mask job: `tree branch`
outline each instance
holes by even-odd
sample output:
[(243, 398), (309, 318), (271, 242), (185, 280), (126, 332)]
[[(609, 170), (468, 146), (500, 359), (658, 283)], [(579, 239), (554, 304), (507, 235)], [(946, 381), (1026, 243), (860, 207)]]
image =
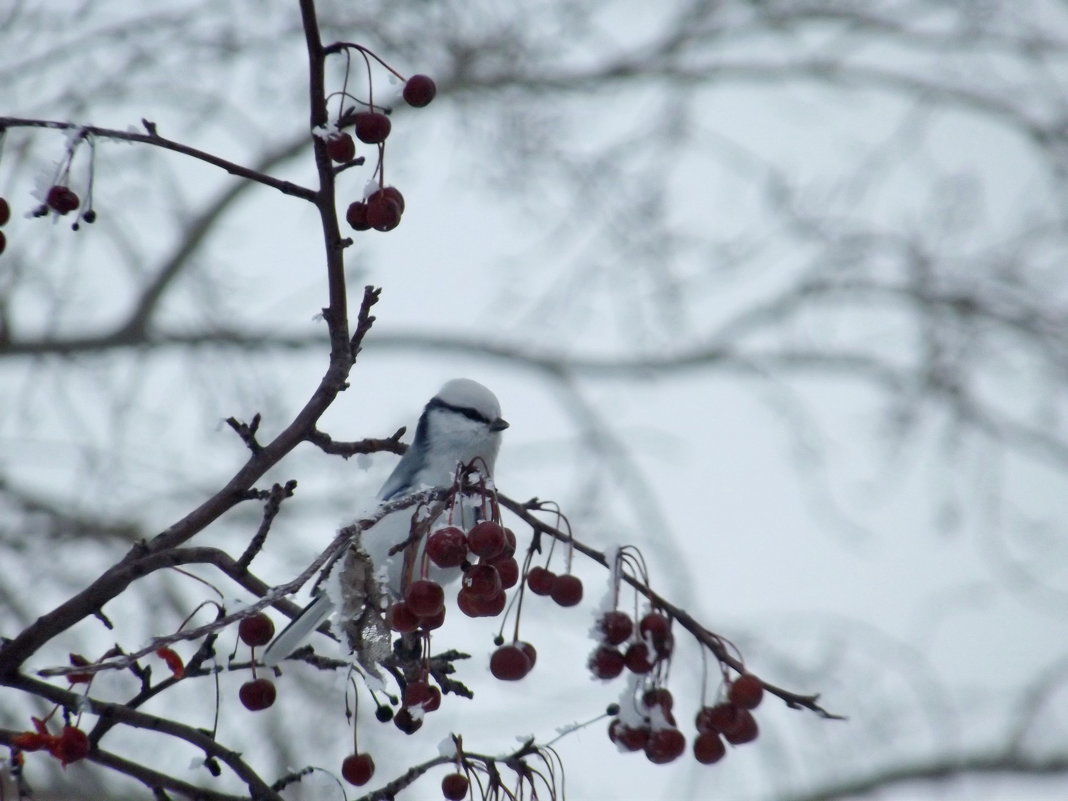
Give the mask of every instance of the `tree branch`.
[(147, 144), (170, 150), (216, 166), (233, 175), (268, 186), (288, 195), (316, 203), (317, 195), (311, 190), (288, 181), (280, 180), (266, 174), (223, 159), (215, 155), (151, 133), (144, 134), (66, 122), (8, 117), (0, 117), (0, 129), (28, 127), (62, 130), (77, 130), (82, 137), (90, 135), (100, 138)]
[(942, 783), (972, 775), (985, 776), (1010, 775), (1019, 776), (1046, 777), (1068, 774), (1068, 752), (1045, 757), (1032, 757), (1012, 751), (997, 751), (970, 755), (941, 757), (893, 766), (840, 782), (827, 784), (810, 792), (784, 796), (781, 801), (834, 801), (854, 798), (909, 783)]
[(257, 801), (284, 801), (241, 758), (239, 753), (228, 749), (216, 742), (214, 738), (198, 729), (164, 718), (133, 710), (122, 704), (99, 701), (23, 675), (8, 676), (5, 682), (8, 686), (37, 696), (69, 709), (80, 709), (106, 720), (114, 720), (134, 728), (153, 731), (180, 739), (203, 751), (205, 755), (223, 762), (247, 785), (253, 799)]

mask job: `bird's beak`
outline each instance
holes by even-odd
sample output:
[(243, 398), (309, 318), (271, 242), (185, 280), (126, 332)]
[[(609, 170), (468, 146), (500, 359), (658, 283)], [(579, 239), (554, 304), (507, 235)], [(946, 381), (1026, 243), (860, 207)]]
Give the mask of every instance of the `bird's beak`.
[(490, 424), (490, 430), (494, 432), (498, 432), (508, 428), (510, 424), (502, 418), (499, 417)]

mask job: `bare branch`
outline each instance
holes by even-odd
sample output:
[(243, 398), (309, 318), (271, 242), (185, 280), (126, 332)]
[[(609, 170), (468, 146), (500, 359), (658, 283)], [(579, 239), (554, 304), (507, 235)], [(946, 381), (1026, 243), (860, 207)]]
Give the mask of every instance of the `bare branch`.
[(28, 127), (61, 130), (76, 130), (81, 137), (91, 136), (106, 139), (147, 144), (170, 150), (214, 165), (233, 175), (268, 186), (288, 195), (312, 202), (319, 200), (313, 191), (290, 182), (276, 179), (271, 176), (226, 160), (207, 152), (164, 138), (152, 133), (145, 134), (66, 122), (8, 117), (0, 117), (0, 129)]

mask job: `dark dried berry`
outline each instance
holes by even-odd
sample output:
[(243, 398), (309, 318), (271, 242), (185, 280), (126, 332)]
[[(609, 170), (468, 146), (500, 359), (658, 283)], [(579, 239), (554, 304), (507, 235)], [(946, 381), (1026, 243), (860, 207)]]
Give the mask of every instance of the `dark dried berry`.
[(355, 156), (355, 145), (352, 137), (347, 133), (343, 132), (330, 136), (326, 141), (326, 151), (328, 155), (334, 162), (343, 163), (349, 163)]
[(259, 711), (272, 706), (276, 698), (276, 690), (272, 682), (265, 678), (258, 678), (242, 684), (239, 690), (239, 699), (244, 706), (251, 711)]
[(535, 566), (528, 571), (526, 578), (527, 583), (531, 591), (538, 595), (549, 595), (557, 575), (543, 567)]
[(633, 622), (629, 615), (620, 611), (609, 611), (602, 616), (598, 623), (599, 630), (605, 642), (610, 645), (620, 645), (630, 637), (633, 631)]
[(443, 797), (449, 801), (461, 801), (468, 794), (469, 780), (463, 774), (457, 773), (447, 774), (442, 780), (441, 786)]
[(740, 676), (731, 683), (728, 695), (729, 700), (737, 706), (746, 709), (755, 709), (761, 702), (764, 692), (762, 682), (756, 676), (747, 673)]
[(387, 231), (395, 229), (400, 222), (402, 210), (399, 204), (383, 192), (379, 191), (371, 195), (367, 200), (366, 220), (371, 227), (379, 231)]
[(412, 107), (424, 107), (432, 101), (436, 94), (436, 84), (428, 75), (417, 74), (409, 78), (403, 89), (403, 99)]
[(342, 764), (342, 776), (348, 782), (356, 786), (360, 786), (367, 783), (372, 778), (375, 768), (374, 762), (370, 754), (363, 753), (361, 754), (352, 754), (345, 758)]
[(360, 231), (369, 230), (371, 226), (367, 218), (367, 204), (361, 201), (355, 201), (350, 204), (346, 213), (346, 220), (353, 229)]
[(502, 646), (494, 651), (490, 660), (490, 669), (495, 678), (506, 681), (514, 681), (522, 679), (531, 670), (531, 663), (523, 649), (514, 644)]
[(357, 139), (368, 144), (378, 144), (384, 142), (391, 132), (391, 121), (385, 114), (369, 111), (355, 113), (354, 118)]
[(267, 615), (262, 613), (257, 613), (241, 620), (238, 631), (240, 639), (249, 646), (262, 646), (270, 642), (274, 635), (275, 628), (273, 623)]
[(80, 201), (78, 195), (69, 188), (65, 186), (56, 185), (49, 188), (46, 198), (46, 205), (59, 214), (64, 215), (78, 208)]
[(561, 606), (567, 607), (576, 606), (583, 598), (583, 585), (579, 578), (570, 574), (563, 574), (555, 578), (550, 589), (550, 594), (553, 600)]

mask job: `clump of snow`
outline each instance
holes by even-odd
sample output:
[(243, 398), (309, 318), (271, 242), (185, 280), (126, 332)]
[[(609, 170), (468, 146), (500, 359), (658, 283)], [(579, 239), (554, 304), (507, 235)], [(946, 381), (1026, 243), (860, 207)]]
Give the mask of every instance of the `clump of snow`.
[(642, 680), (639, 675), (628, 672), (626, 682), (619, 698), (619, 721), (630, 728), (638, 728), (645, 725), (645, 716), (637, 701), (639, 686)]
[(341, 133), (335, 122), (331, 121), (324, 125), (321, 125), (313, 128), (311, 132), (314, 137), (324, 140), (324, 141), (336, 137)]
[(455, 740), (452, 734), (447, 736), (438, 744), (437, 749), (439, 755), (445, 758), (452, 759), (457, 756), (457, 749)]

